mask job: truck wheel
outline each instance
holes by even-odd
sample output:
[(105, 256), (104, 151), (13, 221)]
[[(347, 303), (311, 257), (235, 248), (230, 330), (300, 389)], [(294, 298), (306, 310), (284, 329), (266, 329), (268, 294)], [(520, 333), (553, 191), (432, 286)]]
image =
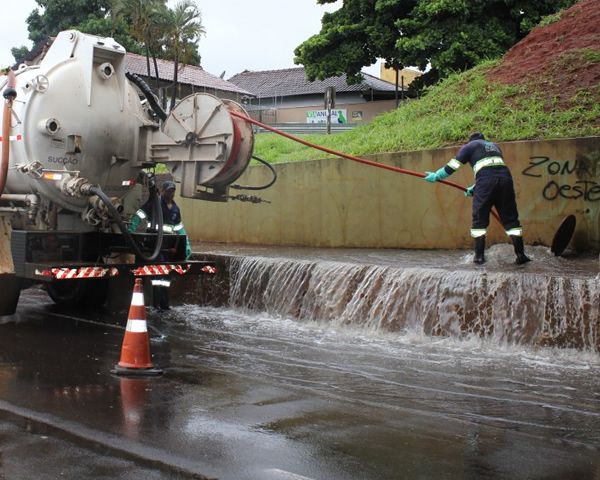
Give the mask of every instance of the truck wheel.
[(50, 297), (56, 304), (67, 307), (75, 307), (88, 309), (102, 306), (106, 300), (108, 289), (108, 280), (104, 279), (96, 279), (94, 280), (62, 280), (51, 283), (46, 286), (47, 292)]
[(0, 316), (7, 315), (11, 315), (15, 313), (21, 289), (21, 279), (12, 274), (0, 274), (0, 292), (2, 292), (0, 296)]

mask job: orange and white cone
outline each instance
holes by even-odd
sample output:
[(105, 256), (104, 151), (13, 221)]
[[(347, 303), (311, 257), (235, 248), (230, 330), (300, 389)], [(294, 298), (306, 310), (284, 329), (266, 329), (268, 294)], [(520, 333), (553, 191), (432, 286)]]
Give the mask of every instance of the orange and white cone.
[(149, 339), (147, 328), (145, 305), (142, 284), (142, 280), (138, 278), (135, 281), (131, 304), (129, 311), (127, 324), (122, 346), (120, 361), (111, 372), (118, 375), (129, 376), (140, 376), (159, 375), (163, 373), (162, 370), (154, 366), (151, 361)]

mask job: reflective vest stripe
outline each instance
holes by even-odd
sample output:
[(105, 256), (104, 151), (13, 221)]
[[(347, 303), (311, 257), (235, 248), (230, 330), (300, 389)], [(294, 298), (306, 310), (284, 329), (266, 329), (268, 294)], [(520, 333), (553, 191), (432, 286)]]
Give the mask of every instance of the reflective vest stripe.
[(176, 232), (180, 231), (180, 230), (184, 229), (184, 225), (181, 223), (179, 224), (178, 224), (173, 227), (173, 231)]
[(470, 230), (471, 236), (471, 237), (476, 238), (483, 236), (486, 234), (486, 229), (477, 229), (473, 228)]
[[(177, 227), (174, 227), (170, 225), (163, 225), (163, 232), (168, 233), (173, 233), (175, 232)], [(153, 226), (151, 222), (148, 222), (146, 227), (150, 229), (154, 227)], [(183, 225), (182, 225), (180, 229), (183, 228)]]
[(522, 236), (523, 231), (522, 227), (516, 227), (505, 231), (508, 234), (506, 235), (513, 236)]
[(139, 209), (136, 213), (136, 215), (142, 219), (142, 220), (147, 218), (147, 216), (143, 209)]
[(504, 160), (500, 157), (487, 157), (478, 161), (473, 167), (473, 171), (475, 175), (483, 168), (494, 166), (505, 166)]
[(458, 160), (453, 158), (447, 164), (448, 167), (455, 171), (459, 169), (462, 165)]

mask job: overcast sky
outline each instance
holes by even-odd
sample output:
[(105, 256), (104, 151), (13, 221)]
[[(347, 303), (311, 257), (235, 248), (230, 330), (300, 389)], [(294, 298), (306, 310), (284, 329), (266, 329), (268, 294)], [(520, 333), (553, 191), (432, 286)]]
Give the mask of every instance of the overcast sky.
[[(320, 31), (320, 21), (325, 11), (332, 11), (341, 6), (342, 0), (338, 0), (338, 5), (319, 6), (315, 0), (195, 0), (202, 13), (202, 21), (207, 33), (201, 38), (199, 48), (204, 69), (218, 77), (224, 70), (226, 79), (246, 69), (251, 70), (267, 70), (293, 67), (294, 50), (301, 42)], [(11, 3), (10, 22), (4, 14), (0, 31), (0, 67), (11, 66), (14, 60), (10, 52), (11, 47), (25, 45), (31, 48), (25, 21), (28, 15), (37, 5), (34, 0), (21, 0)], [(378, 65), (364, 69), (369, 73), (378, 76)]]

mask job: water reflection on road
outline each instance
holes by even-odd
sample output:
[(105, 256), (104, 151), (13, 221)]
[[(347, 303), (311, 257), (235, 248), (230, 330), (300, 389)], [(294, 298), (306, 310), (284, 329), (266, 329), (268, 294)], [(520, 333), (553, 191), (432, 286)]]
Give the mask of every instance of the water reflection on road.
[[(178, 368), (191, 369), (200, 362), (213, 371), (232, 373), (263, 388), (286, 388), (285, 396), (268, 395), (254, 404), (279, 413), (246, 427), (285, 436), (308, 446), (320, 461), (335, 459), (353, 467), (343, 475), (356, 474), (355, 478), (466, 478), (555, 478), (597, 476), (600, 471), (600, 395), (599, 358), (595, 353), (492, 345), (483, 341), (425, 337), (418, 333), (393, 334), (365, 334), (363, 330), (340, 329), (236, 310), (212, 309), (187, 306), (176, 309), (167, 336), (185, 340), (193, 349), (177, 359)], [(202, 429), (202, 424), (192, 420), (187, 429)], [(310, 472), (320, 478), (334, 478), (317, 471)]]
[[(443, 478), (530, 479), (600, 478), (600, 357), (595, 352), (499, 345), (483, 340), (428, 337), (412, 331), (389, 333), (371, 332), (228, 308), (205, 308), (194, 305), (178, 306), (166, 315), (148, 311), (153, 358), (166, 372), (162, 378), (134, 381), (115, 378), (108, 372), (118, 359), (122, 329), (77, 321), (47, 305), (45, 298), (37, 292), (26, 292), (18, 313), (0, 326), (2, 338), (0, 357), (0, 400), (43, 414), (113, 448), (219, 478), (236, 479), (340, 479)], [(93, 312), (88, 319), (123, 324), (126, 313), (110, 317)], [(90, 471), (88, 478), (101, 478), (99, 467)]]

